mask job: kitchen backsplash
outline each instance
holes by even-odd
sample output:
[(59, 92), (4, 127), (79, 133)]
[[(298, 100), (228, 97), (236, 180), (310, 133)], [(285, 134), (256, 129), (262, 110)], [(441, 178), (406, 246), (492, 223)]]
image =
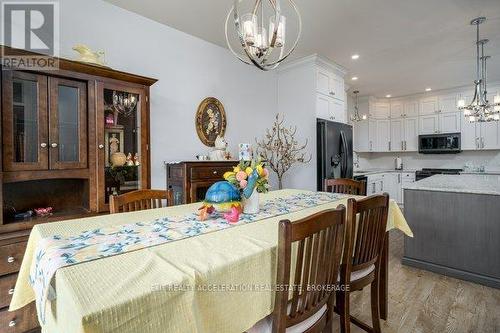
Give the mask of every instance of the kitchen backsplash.
[(487, 171), (500, 171), (500, 151), (468, 151), (457, 154), (429, 155), (414, 153), (402, 153), (398, 154), (392, 153), (359, 153), (359, 167), (354, 167), (359, 170), (376, 169), (394, 169), (395, 159), (398, 156), (402, 158), (404, 167), (406, 169), (437, 168), (463, 168), (473, 170), (482, 167)]

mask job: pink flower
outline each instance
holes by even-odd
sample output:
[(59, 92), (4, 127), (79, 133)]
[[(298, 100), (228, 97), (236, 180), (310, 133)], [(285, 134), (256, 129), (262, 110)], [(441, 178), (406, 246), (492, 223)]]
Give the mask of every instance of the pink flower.
[(264, 168), (263, 171), (264, 176), (267, 180), (269, 176), (269, 172), (267, 168)]
[(236, 175), (236, 179), (241, 182), (242, 181), (246, 179), (247, 179), (247, 173), (243, 171), (239, 171)]
[(246, 187), (248, 182), (245, 180), (241, 180), (240, 182), (240, 186), (241, 188), (245, 188)]
[(230, 212), (223, 215), (227, 222), (231, 224), (237, 223), (239, 220), (240, 211), (239, 211), (237, 207), (233, 206)]

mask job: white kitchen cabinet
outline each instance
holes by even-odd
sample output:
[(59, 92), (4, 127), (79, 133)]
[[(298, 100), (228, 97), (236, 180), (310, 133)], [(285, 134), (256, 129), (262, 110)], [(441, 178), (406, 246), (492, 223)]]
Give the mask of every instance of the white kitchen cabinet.
[(325, 95), (317, 93), (316, 100), (316, 116), (319, 118), (333, 121), (342, 122), (346, 122), (345, 115), (345, 110), (343, 102)]
[(457, 99), (455, 94), (448, 94), (446, 95), (442, 95), (438, 96), (438, 109), (440, 113), (458, 112), (457, 103)]
[(416, 100), (408, 100), (404, 102), (404, 109), (403, 113), (404, 117), (418, 117), (419, 113), (419, 102)]
[(480, 125), (480, 131), (481, 135), (480, 144), (481, 149), (500, 149), (500, 131), (499, 122), (493, 121), (494, 122), (478, 123), (477, 122), (476, 126)]
[(318, 66), (316, 70), (316, 86), (317, 92), (331, 97), (342, 101), (346, 101), (345, 100), (344, 79), (340, 76), (332, 72), (325, 68)]
[(383, 193), (385, 192), (389, 194), (390, 199), (392, 199), (399, 203), (401, 202), (401, 173), (397, 172), (393, 172), (391, 173), (384, 173), (382, 178), (383, 178), (382, 194)]
[(404, 105), (402, 101), (391, 101), (390, 106), (390, 116), (393, 120), (395, 118), (399, 118), (403, 117), (404, 113)]
[(383, 188), (383, 182), (382, 175), (380, 174), (373, 174), (367, 176), (367, 194), (368, 196), (376, 194), (381, 193), (381, 189)]
[(405, 185), (415, 182), (416, 179), (415, 174), (414, 172), (406, 173), (408, 172), (405, 172), (401, 173), (401, 192), (400, 203), (403, 204), (404, 202), (404, 189)]
[(378, 136), (378, 121), (377, 121), (373, 119), (369, 119), (368, 124), (369, 122), (369, 151), (371, 152), (376, 151), (378, 143), (377, 134)]
[(420, 100), (420, 110), (419, 114), (422, 115), (431, 115), (437, 113), (438, 109), (438, 98), (436, 97), (428, 97)]
[(354, 151), (359, 152), (369, 152), (370, 150), (369, 124), (369, 120), (362, 120), (358, 122), (354, 122), (353, 127), (353, 145)]
[(376, 143), (377, 141), (376, 150), (374, 151), (382, 152), (386, 152), (390, 151), (390, 137), (391, 133), (390, 126), (390, 120), (377, 120)]
[(396, 152), (403, 151), (404, 149), (404, 121), (401, 117), (400, 119), (395, 119), (391, 120), (390, 125), (391, 136), (390, 137), (390, 151)]
[(404, 125), (404, 151), (418, 151), (418, 136), (419, 132), (418, 125), (418, 119), (417, 117), (413, 117), (411, 118), (406, 118), (405, 117), (403, 127)]
[(439, 125), (438, 132), (441, 133), (455, 133), (460, 132), (461, 125), (460, 127), (461, 122), (460, 119), (461, 119), (462, 113), (458, 112), (452, 112), (450, 113), (439, 113)]
[(438, 133), (439, 127), (439, 117), (436, 113), (431, 115), (421, 115), (419, 118), (420, 125), (419, 128), (419, 133), (422, 134), (431, 134)]
[(375, 118), (380, 119), (386, 119), (390, 118), (390, 104), (385, 102), (376, 102), (374, 105), (374, 109), (371, 113)]
[(468, 121), (465, 117), (462, 117), (461, 144), (463, 150), (485, 150), (500, 149), (500, 127), (498, 122), (472, 123)]

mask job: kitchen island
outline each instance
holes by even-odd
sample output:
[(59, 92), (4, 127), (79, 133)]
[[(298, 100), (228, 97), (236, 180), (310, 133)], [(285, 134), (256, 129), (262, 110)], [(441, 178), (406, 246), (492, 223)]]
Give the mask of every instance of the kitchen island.
[(404, 186), (404, 198), (405, 216), (415, 235), (414, 239), (406, 238), (404, 251), (403, 264), (420, 268), (446, 275), (483, 284), (491, 287), (500, 288), (500, 175), (484, 175), (468, 174), (466, 175), (436, 175)]

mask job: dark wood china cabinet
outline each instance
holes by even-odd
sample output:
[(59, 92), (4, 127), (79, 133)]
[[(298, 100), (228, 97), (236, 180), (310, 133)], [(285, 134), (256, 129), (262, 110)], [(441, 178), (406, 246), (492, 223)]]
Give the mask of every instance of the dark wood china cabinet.
[[(0, 204), (2, 208), (0, 219), (0, 332), (26, 332), (38, 326), (33, 304), (13, 313), (7, 310), (30, 230), (35, 224), (84, 217), (107, 212), (109, 208), (109, 195), (150, 187), (149, 88), (157, 80), (102, 67), (68, 60), (59, 59), (59, 70), (35, 71), (14, 71), (1, 69), (1, 133), (2, 145), (0, 155)], [(43, 217), (28, 214), (36, 208), (53, 206), (52, 215)], [(25, 55), (27, 51), (13, 50)]]

